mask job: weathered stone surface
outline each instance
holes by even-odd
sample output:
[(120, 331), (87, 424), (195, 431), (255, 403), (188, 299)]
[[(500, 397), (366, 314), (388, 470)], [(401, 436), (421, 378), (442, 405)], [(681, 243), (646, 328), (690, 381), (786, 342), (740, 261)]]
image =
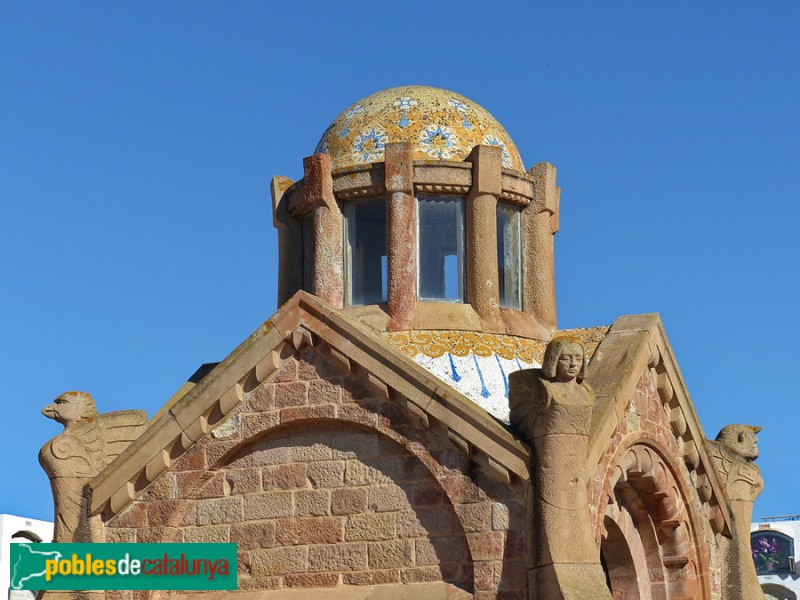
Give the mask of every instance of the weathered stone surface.
[(147, 419), (144, 411), (126, 411), (98, 414), (93, 398), (87, 393), (73, 391), (64, 393), (41, 411), (44, 416), (55, 420), (64, 426), (64, 431), (44, 445), (39, 454), (39, 462), (50, 479), (55, 509), (54, 526), (54, 542), (83, 542), (102, 541), (102, 534), (89, 521), (89, 507), (84, 494), (84, 486), (144, 431)]
[[(611, 597), (600, 562), (600, 554), (594, 539), (587, 487), (589, 476), (586, 472), (589, 432), (594, 395), (584, 381), (587, 360), (585, 347), (577, 338), (555, 338), (548, 344), (541, 369), (517, 371), (509, 376), (510, 423), (534, 446), (535, 456), (532, 466), (535, 493), (532, 518), (536, 526), (536, 552), (533, 562), (536, 575), (533, 583), (537, 600), (555, 600), (592, 598), (598, 600)], [(476, 548), (484, 560), (502, 558), (502, 552), (495, 551), (493, 538), (478, 534), (469, 538), (474, 557)]]
[(244, 507), (243, 505), (244, 517), (247, 520), (259, 520), (292, 516), (293, 508), (292, 493), (287, 491), (278, 491), (253, 494), (248, 494), (244, 496)]
[(310, 548), (308, 556), (308, 570), (312, 572), (319, 571), (333, 571), (362, 570), (367, 568), (367, 543), (344, 543), (329, 545), (317, 545)]
[(364, 541), (389, 540), (396, 537), (396, 518), (394, 514), (389, 513), (373, 514), (367, 513), (352, 516), (348, 518), (345, 530), (346, 539), (349, 541)]
[(245, 549), (268, 548), (274, 545), (276, 538), (275, 534), (276, 530), (276, 524), (272, 521), (265, 521), (263, 522), (249, 522), (232, 525), (230, 529), (230, 542), (237, 544), (240, 550)]
[(386, 569), (402, 567), (409, 567), (414, 565), (414, 543), (410, 540), (392, 540), (394, 541), (378, 542), (368, 544), (368, 561), (370, 569)]
[(362, 513), (366, 510), (368, 493), (368, 489), (352, 488), (343, 488), (332, 491), (331, 496), (331, 513), (335, 515), (349, 515)]
[(297, 546), (293, 547), (284, 547), (266, 550), (253, 550), (250, 555), (250, 568), (254, 577), (272, 576), (293, 573), (302, 573), (308, 571), (309, 561), (309, 548), (305, 546)]
[(763, 592), (759, 583), (750, 547), (750, 524), (752, 520), (753, 504), (763, 490), (764, 484), (760, 471), (754, 462), (759, 456), (757, 445), (757, 435), (762, 428), (737, 424), (724, 427), (719, 433), (715, 441), (706, 441), (707, 446), (730, 499), (733, 516), (733, 541), (730, 545), (728, 553), (729, 574), (724, 579), (724, 585), (729, 598), (735, 598), (743, 600), (762, 600)]
[[(316, 364), (315, 351), (306, 347), (301, 358), (292, 359), (281, 383), (265, 383), (253, 390), (232, 416), (249, 435), (232, 440), (209, 437), (200, 441), (190, 454), (179, 458), (181, 470), (164, 474), (164, 484), (155, 485), (118, 518), (119, 525), (130, 524), (138, 529), (116, 528), (115, 540), (164, 538), (165, 527), (148, 527), (138, 504), (152, 505), (155, 522), (165, 524), (169, 537), (189, 541), (231, 541), (240, 547), (240, 591), (299, 588), (338, 589), (342, 586), (409, 585), (445, 579), (469, 588), (473, 561), (464, 530), (491, 530), (494, 503), (509, 492), (485, 483), (478, 485), (471, 478), (451, 469), (469, 465), (469, 460), (457, 460), (447, 438), (429, 432), (386, 397), (375, 396), (369, 388), (353, 394), (359, 383), (351, 380), (337, 404), (306, 404), (311, 389), (330, 399), (346, 388), (339, 385), (340, 370), (308, 368), (306, 360)], [(315, 410), (334, 406), (338, 409), (353, 408), (352, 415), (368, 415), (369, 430), (348, 421), (315, 421)], [(273, 415), (295, 409), (309, 412), (288, 426), (277, 425)], [(167, 495), (169, 502), (159, 504), (156, 499)], [(447, 458), (446, 466), (436, 461), (439, 456)], [(271, 386), (272, 393), (258, 391)]]
[(326, 517), (324, 518), (302, 518), (280, 519), (276, 522), (276, 540), (279, 545), (318, 544), (331, 544), (344, 540), (343, 518)]
[(295, 489), (303, 489), (309, 487), (309, 482), (307, 476), (307, 465), (303, 463), (291, 463), (287, 464), (264, 467), (262, 470), (262, 485), (264, 490), (267, 491), (274, 489), (284, 490)]
[(198, 525), (202, 525), (228, 523), (233, 523), (241, 521), (243, 517), (242, 497), (228, 497), (230, 498), (208, 499), (200, 500), (197, 504), (197, 517)]
[(297, 491), (294, 495), (294, 516), (325, 516), (331, 514), (331, 492), (326, 490), (311, 490), (309, 491)]
[(225, 543), (230, 541), (230, 527), (227, 525), (219, 525), (215, 526), (195, 527), (185, 528), (184, 533), (186, 542), (197, 543)]

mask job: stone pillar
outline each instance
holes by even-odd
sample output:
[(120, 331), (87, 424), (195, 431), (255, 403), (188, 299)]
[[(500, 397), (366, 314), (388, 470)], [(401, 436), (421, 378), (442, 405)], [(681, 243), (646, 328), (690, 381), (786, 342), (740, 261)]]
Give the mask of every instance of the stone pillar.
[(764, 485), (759, 468), (753, 463), (758, 456), (757, 434), (762, 428), (736, 424), (722, 428), (715, 441), (707, 441), (707, 448), (713, 459), (721, 480), (724, 484), (730, 501), (733, 520), (733, 538), (729, 551), (728, 568), (723, 574), (724, 598), (731, 600), (763, 600), (764, 596), (759, 583), (750, 547), (750, 529), (754, 502), (763, 490)]
[(534, 180), (534, 199), (523, 212), (523, 287), (522, 297), (523, 311), (532, 314), (541, 325), (554, 331), (557, 329), (554, 268), (554, 236), (558, 229), (560, 190), (556, 185), (556, 168), (548, 163), (538, 163), (527, 172)]
[(583, 382), (586, 366), (586, 353), (582, 343), (576, 338), (555, 338), (548, 344), (541, 369), (526, 369), (509, 374), (510, 423), (532, 445), (534, 452), (531, 468), (531, 477), (534, 491), (531, 518), (534, 530), (532, 558), (529, 577), (529, 597), (533, 600), (612, 600), (600, 561), (600, 550), (595, 542), (589, 506), (587, 463), (589, 432), (594, 396), (588, 385)]
[(408, 330), (412, 328), (417, 296), (417, 216), (413, 185), (413, 161), (411, 144), (407, 142), (387, 143), (385, 149), (385, 182), (388, 214), (387, 225), (387, 257), (388, 269), (387, 296), (389, 319), (387, 329), (391, 331)]
[(314, 294), (335, 308), (342, 308), (344, 303), (344, 285), (343, 218), (333, 192), (332, 169), (331, 157), (327, 154), (315, 154), (304, 159), (304, 168), (305, 200), (313, 209), (313, 230), (314, 248), (312, 281)]
[(502, 190), (502, 156), (500, 147), (490, 146), (475, 146), (468, 160), (472, 162), (472, 185), (466, 201), (466, 260), (467, 300), (473, 307), (481, 319), (494, 326), (500, 321), (496, 214), (497, 202)]
[(275, 176), (270, 183), (273, 207), (273, 224), (278, 234), (278, 306), (280, 306), (299, 290), (303, 288), (303, 252), (302, 221), (291, 216), (288, 206), (290, 196), (285, 192), (294, 183), (291, 179), (281, 176)]

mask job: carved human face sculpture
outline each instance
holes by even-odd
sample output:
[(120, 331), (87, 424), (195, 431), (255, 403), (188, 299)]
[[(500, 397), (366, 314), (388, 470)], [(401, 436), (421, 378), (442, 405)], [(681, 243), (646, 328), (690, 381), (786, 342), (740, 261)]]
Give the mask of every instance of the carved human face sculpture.
[(80, 422), (85, 417), (90, 413), (89, 401), (85, 395), (68, 392), (58, 397), (53, 403), (48, 405), (42, 410), (42, 414), (46, 417), (53, 419), (66, 426)]
[(582, 367), (584, 358), (582, 348), (576, 344), (566, 344), (562, 349), (556, 364), (556, 373), (555, 380), (562, 382), (567, 382), (576, 379), (580, 372)]

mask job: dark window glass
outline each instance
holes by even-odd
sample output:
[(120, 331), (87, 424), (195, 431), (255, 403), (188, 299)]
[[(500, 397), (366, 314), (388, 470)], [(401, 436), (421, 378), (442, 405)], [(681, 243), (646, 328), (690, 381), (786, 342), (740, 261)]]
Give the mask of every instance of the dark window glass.
[(451, 196), (419, 196), (418, 201), (418, 230), (419, 298), (425, 300), (437, 300), (463, 302), (465, 298), (464, 265), (465, 256), (464, 247), (465, 214), (463, 197)]
[(501, 306), (518, 310), (521, 310), (521, 210), (517, 207), (508, 203), (498, 202), (496, 211), (498, 264), (499, 297)]
[(765, 574), (773, 572), (791, 572), (791, 564), (794, 558), (794, 548), (793, 540), (787, 536), (773, 531), (758, 531), (751, 534), (751, 550), (758, 574)]
[(313, 225), (313, 211), (302, 218), (303, 260), (303, 289), (309, 293), (313, 293)]
[(387, 269), (387, 210), (385, 197), (347, 202), (342, 205), (345, 219), (346, 287), (347, 305), (379, 304), (386, 301), (388, 276)]

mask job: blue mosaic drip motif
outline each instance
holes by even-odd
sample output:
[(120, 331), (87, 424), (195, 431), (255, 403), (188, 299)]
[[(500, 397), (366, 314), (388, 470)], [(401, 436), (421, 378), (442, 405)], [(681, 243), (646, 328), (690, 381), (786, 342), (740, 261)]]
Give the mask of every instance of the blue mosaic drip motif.
[(388, 136), (382, 131), (373, 128), (359, 134), (356, 138), (353, 147), (352, 153), (355, 159), (362, 163), (371, 162), (383, 156), (384, 152), (385, 144), (388, 140)]
[(430, 157), (447, 160), (451, 158), (458, 147), (459, 140), (457, 136), (449, 127), (440, 125), (430, 125), (419, 134), (420, 144)]
[(363, 112), (364, 112), (363, 106), (359, 104), (348, 110), (345, 114), (346, 120), (343, 129), (339, 132), (339, 137), (343, 138), (349, 134), (349, 124), (353, 117)]
[(516, 356), (515, 359), (518, 369), (521, 370), (523, 369), (523, 367), (520, 362), (518, 358)]
[(392, 104), (400, 108), (402, 117), (400, 121), (396, 124), (402, 129), (406, 128), (411, 122), (407, 117), (407, 109), (417, 105), (417, 101), (412, 99), (409, 97), (402, 97), (397, 100)]
[(458, 373), (455, 366), (452, 355), (448, 351), (448, 357), (451, 370), (451, 377), (454, 382), (459, 382), (462, 378)]
[(490, 398), (490, 392), (486, 386), (484, 378), (480, 367), (475, 354), (472, 354), (473, 361), (475, 365), (476, 370), (478, 374), (481, 385), (481, 396), (484, 398)]
[(502, 376), (504, 385), (504, 394), (506, 398), (508, 398), (509, 392), (508, 381), (507, 376), (501, 364), (499, 356), (495, 354), (494, 356), (496, 360), (497, 364)]
[(486, 145), (499, 147), (502, 151), (502, 163), (504, 167), (508, 168), (512, 168), (511, 160), (510, 156), (507, 150), (505, 143), (492, 134), (487, 134), (484, 138), (484, 142)]
[(472, 125), (468, 120), (466, 114), (467, 107), (464, 103), (459, 101), (455, 99), (450, 99), (449, 104), (455, 108), (461, 114), (463, 119), (462, 126), (466, 129), (471, 129)]

